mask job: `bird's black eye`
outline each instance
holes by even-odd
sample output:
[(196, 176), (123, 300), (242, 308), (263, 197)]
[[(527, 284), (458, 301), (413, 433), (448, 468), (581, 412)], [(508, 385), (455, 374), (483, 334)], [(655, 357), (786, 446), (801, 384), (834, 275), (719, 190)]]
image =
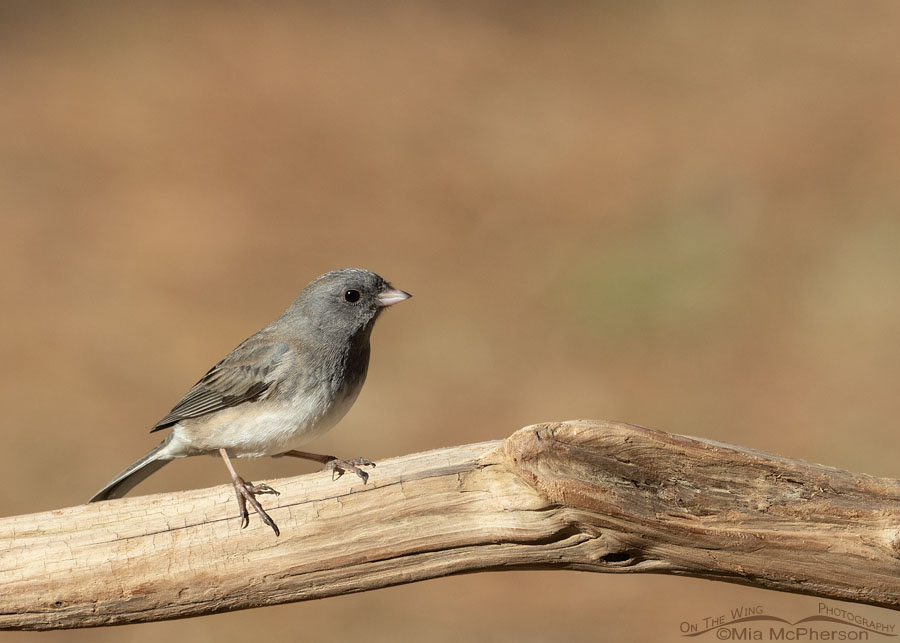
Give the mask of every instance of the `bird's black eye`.
[(351, 289), (344, 292), (344, 297), (347, 302), (353, 303), (357, 302), (360, 298), (360, 292), (357, 290)]

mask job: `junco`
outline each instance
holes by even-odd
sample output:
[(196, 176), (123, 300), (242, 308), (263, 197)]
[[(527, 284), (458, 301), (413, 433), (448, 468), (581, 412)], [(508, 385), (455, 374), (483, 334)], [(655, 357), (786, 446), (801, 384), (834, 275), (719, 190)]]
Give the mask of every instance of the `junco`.
[(280, 530), (254, 497), (258, 494), (279, 493), (267, 485), (245, 482), (235, 471), (229, 458), (288, 455), (322, 462), (338, 476), (351, 470), (366, 482), (369, 475), (359, 467), (375, 465), (362, 457), (351, 461), (295, 450), (334, 426), (350, 408), (364, 384), (370, 355), (370, 333), (382, 309), (409, 298), (410, 294), (394, 288), (378, 275), (363, 269), (343, 269), (327, 273), (310, 282), (281, 316), (244, 341), (195, 384), (175, 407), (150, 430), (173, 429), (163, 442), (118, 475), (91, 498), (90, 502), (118, 498), (174, 458), (219, 453), (230, 471), (244, 528), (249, 522), (247, 501), (278, 536)]

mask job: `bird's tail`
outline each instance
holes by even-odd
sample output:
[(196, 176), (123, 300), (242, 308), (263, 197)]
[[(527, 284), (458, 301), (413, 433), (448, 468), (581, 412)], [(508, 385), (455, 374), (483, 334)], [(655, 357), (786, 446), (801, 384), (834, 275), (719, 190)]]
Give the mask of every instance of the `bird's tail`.
[(164, 459), (160, 457), (162, 451), (171, 438), (171, 434), (163, 442), (121, 472), (90, 499), (89, 502), (94, 502), (122, 497), (135, 486), (169, 462), (168, 458)]

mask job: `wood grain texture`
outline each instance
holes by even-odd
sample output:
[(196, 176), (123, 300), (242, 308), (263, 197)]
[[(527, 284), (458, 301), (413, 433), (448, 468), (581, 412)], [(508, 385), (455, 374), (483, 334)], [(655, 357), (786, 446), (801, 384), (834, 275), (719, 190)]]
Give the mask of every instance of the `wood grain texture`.
[(253, 515), (249, 528), (240, 531), (232, 486), (123, 499), (0, 520), (0, 629), (46, 629), (103, 626), (193, 616), (362, 591), (464, 572), (509, 569), (572, 569), (606, 572), (656, 572), (688, 575), (900, 609), (900, 481), (876, 478), (708, 441), (612, 422), (574, 421), (527, 426), (505, 440), (448, 448), (380, 462), (366, 486), (351, 475), (333, 482), (328, 472), (270, 481), (282, 494), (262, 500), (283, 533), (279, 539)]

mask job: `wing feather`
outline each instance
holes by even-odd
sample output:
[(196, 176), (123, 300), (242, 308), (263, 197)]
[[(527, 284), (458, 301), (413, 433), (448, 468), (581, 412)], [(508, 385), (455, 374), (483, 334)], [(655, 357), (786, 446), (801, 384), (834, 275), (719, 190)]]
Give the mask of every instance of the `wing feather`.
[(201, 416), (241, 404), (264, 399), (279, 376), (286, 368), (286, 359), (291, 349), (285, 342), (263, 343), (255, 337), (247, 340), (211, 369), (199, 380), (167, 415), (154, 425), (151, 432), (169, 427), (182, 420)]

